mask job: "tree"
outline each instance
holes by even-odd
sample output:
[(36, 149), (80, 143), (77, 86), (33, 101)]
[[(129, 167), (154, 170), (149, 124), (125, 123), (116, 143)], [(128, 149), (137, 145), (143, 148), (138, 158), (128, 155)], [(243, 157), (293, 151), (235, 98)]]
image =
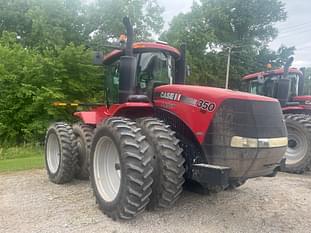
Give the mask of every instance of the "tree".
[(277, 0), (253, 0), (249, 1), (239, 0), (200, 0), (199, 3), (194, 3), (190, 12), (185, 14), (181, 14), (175, 17), (172, 22), (169, 29), (161, 35), (161, 39), (174, 44), (185, 42), (188, 46), (188, 61), (192, 69), (192, 75), (189, 81), (191, 83), (207, 84), (220, 87), (224, 85), (228, 47), (232, 47), (232, 60), (230, 72), (230, 88), (239, 88), (239, 79), (244, 74), (264, 69), (266, 64), (273, 61), (276, 66), (280, 64), (284, 61), (287, 51), (289, 55), (295, 48), (287, 48), (283, 47), (280, 51), (274, 52), (268, 49), (268, 43), (277, 36), (277, 30), (274, 26), (275, 23), (286, 19), (286, 14), (283, 3)]
[(70, 102), (104, 102), (104, 91), (103, 69), (92, 65), (92, 49), (101, 49), (106, 44), (117, 39), (124, 30), (121, 19), (128, 14), (134, 24), (138, 39), (149, 39), (151, 35), (159, 32), (163, 25), (163, 20), (161, 16), (162, 9), (155, 0), (100, 0), (94, 1), (87, 5), (78, 0), (0, 0), (0, 85), (1, 89), (0, 96), (0, 143), (17, 143), (43, 140), (46, 128), (51, 121), (64, 120), (73, 121), (72, 114), (75, 109), (56, 108), (52, 106), (53, 101)]
[(153, 35), (159, 33), (163, 26), (164, 21), (161, 15), (163, 11), (156, 0), (96, 0), (91, 4), (90, 4), (87, 10), (88, 24), (89, 31), (92, 35), (92, 39), (90, 41), (90, 46), (94, 47), (98, 50), (103, 50), (103, 45), (113, 41), (119, 38), (121, 32), (125, 32), (122, 20), (124, 16), (129, 16), (135, 30), (136, 40), (148, 40)]
[(286, 16), (284, 5), (281, 1), (275, 0), (252, 0), (248, 1), (240, 0), (201, 0), (203, 15), (207, 16), (206, 20), (207, 24), (212, 28), (217, 38), (219, 43), (224, 44), (224, 43), (242, 45), (246, 44), (259, 46), (267, 44), (269, 42), (277, 36), (277, 30), (274, 26), (274, 23), (285, 20)]
[(103, 45), (119, 38), (121, 32), (124, 32), (124, 27), (122, 23), (123, 16), (129, 16), (134, 25), (137, 40), (150, 39), (152, 35), (159, 33), (163, 26), (164, 21), (161, 15), (163, 11), (156, 0), (96, 0), (84, 5), (81, 0), (0, 0), (0, 34), (4, 31), (15, 32), (20, 41), (24, 47), (36, 48), (42, 51), (47, 48), (62, 48), (71, 43), (78, 45), (85, 45), (97, 50), (103, 50)]
[(84, 20), (85, 22), (85, 16), (82, 3), (78, 0), (56, 0), (52, 1), (48, 0), (0, 0), (1, 7), (0, 10), (0, 34), (5, 31), (14, 32), (16, 33), (19, 40), (24, 47), (41, 49), (41, 51), (47, 48), (63, 47), (69, 43), (73, 43), (77, 45), (83, 44), (88, 39), (88, 35), (85, 29)]
[(71, 114), (73, 109), (57, 108), (51, 105), (54, 101), (69, 102), (77, 102), (100, 100), (102, 97), (102, 71), (92, 65), (91, 60), (92, 55), (91, 51), (87, 50), (82, 46), (67, 45), (64, 49), (58, 49), (57, 53), (47, 50), (41, 53), (35, 50), (23, 48), (20, 44), (16, 42), (16, 34), (12, 33), (4, 33), (0, 40), (0, 85), (1, 89), (0, 96), (0, 143), (16, 143), (38, 141), (42, 141), (46, 128), (51, 121), (62, 120), (73, 120)]

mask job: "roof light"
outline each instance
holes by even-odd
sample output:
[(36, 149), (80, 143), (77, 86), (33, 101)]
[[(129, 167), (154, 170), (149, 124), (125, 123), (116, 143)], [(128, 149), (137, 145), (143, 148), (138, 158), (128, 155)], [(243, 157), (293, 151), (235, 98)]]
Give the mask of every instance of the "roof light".
[(133, 48), (137, 49), (141, 48), (145, 48), (146, 46), (143, 44), (135, 44), (134, 43)]

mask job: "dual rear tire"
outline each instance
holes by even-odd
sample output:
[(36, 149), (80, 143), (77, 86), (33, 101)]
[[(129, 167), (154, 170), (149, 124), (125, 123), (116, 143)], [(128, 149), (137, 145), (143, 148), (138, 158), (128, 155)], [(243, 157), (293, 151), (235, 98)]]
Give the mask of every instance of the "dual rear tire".
[(77, 153), (77, 145), (72, 128), (71, 126), (63, 122), (59, 122), (52, 125), (48, 128), (45, 140), (45, 162), (48, 175), (49, 179), (54, 183), (59, 184), (63, 184), (69, 182), (74, 178), (75, 174), (78, 156)]
[(92, 126), (81, 123), (78, 123), (73, 125), (73, 131), (77, 145), (77, 163), (75, 173), (75, 178), (83, 180), (85, 180), (89, 179), (90, 152), (91, 148), (93, 133), (94, 135), (94, 127)]

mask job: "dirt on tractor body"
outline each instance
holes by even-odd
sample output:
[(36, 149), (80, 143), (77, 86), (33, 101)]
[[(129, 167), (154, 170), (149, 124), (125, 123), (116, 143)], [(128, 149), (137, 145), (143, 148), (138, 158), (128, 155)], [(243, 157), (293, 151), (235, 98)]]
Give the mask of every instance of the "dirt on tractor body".
[(274, 178), (258, 178), (250, 180), (244, 185), (237, 189), (209, 195), (201, 195), (189, 192), (185, 192), (172, 209), (147, 212), (130, 221), (114, 222), (100, 211), (94, 201), (92, 190), (88, 181), (75, 181), (69, 184), (57, 186), (48, 181), (44, 170), (36, 170), (14, 173), (0, 174), (0, 233), (26, 232), (109, 232), (114, 233), (131, 232), (201, 232), (310, 232), (311, 226), (311, 173), (299, 175), (280, 173)]

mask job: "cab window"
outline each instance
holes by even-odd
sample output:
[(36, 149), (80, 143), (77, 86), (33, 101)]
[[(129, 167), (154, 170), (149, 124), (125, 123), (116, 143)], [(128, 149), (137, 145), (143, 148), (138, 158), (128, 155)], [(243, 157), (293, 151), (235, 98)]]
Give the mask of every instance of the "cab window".
[(175, 73), (175, 60), (170, 54), (162, 52), (146, 52), (142, 53), (138, 56), (137, 77), (137, 87), (140, 93), (145, 94), (152, 89), (155, 83), (162, 84), (170, 84), (173, 82)]
[[(136, 93), (141, 94), (147, 95), (149, 96), (153, 88), (158, 85), (169, 84), (173, 83), (175, 76), (175, 60), (169, 53), (161, 52), (143, 52), (145, 53), (135, 54), (137, 61), (136, 84)], [(108, 76), (105, 82), (105, 86), (107, 90), (107, 96), (109, 103), (117, 103), (118, 101), (119, 80), (120, 76), (120, 60), (119, 60), (109, 66), (108, 71)]]
[(119, 60), (117, 61), (108, 67), (108, 75), (106, 79), (105, 80), (106, 96), (107, 94), (106, 99), (108, 99), (109, 103), (118, 103), (118, 93), (119, 87), (120, 69), (120, 62)]

